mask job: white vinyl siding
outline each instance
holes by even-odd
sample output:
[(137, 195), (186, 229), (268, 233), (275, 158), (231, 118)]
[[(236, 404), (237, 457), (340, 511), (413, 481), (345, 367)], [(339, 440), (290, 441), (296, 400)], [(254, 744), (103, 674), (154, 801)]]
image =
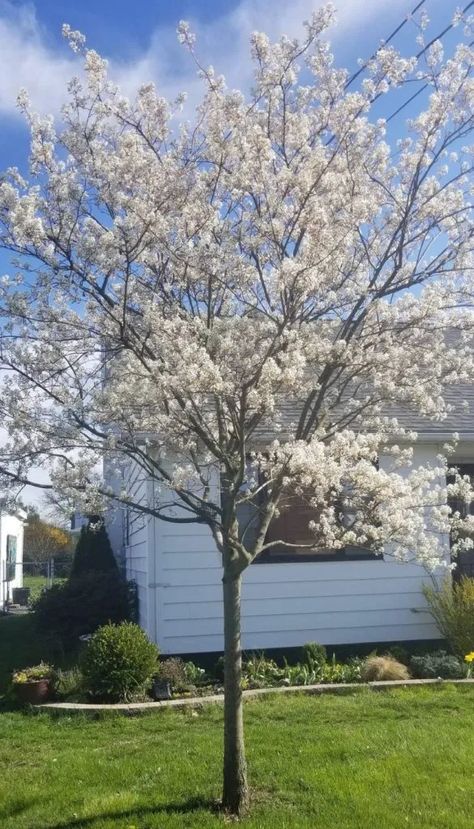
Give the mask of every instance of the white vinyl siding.
[[(123, 545), (125, 564), (125, 574), (127, 579), (135, 581), (137, 586), (139, 610), (139, 623), (153, 638), (154, 634), (153, 624), (150, 624), (149, 616), (153, 617), (154, 608), (149, 605), (154, 602), (154, 598), (149, 589), (148, 571), (149, 567), (149, 556), (153, 554), (148, 540), (149, 526), (154, 521), (145, 514), (137, 511), (129, 510), (124, 509), (122, 522), (123, 530)], [(147, 505), (149, 496), (149, 483), (145, 477), (143, 471), (135, 464), (130, 464), (128, 476), (125, 482), (126, 490), (137, 503)]]
[[(431, 578), (419, 565), (398, 563), (387, 554), (384, 560), (343, 561), (279, 562), (253, 565), (244, 572), (242, 613), (243, 645), (246, 649), (298, 646), (308, 641), (319, 641), (326, 644), (343, 644), (437, 638), (439, 634), (428, 611), (421, 587)], [(140, 623), (164, 653), (192, 653), (223, 650), (220, 558), (209, 529), (205, 525), (169, 523), (130, 512), (128, 543), (125, 547), (126, 575), (138, 583)], [(130, 466), (128, 488), (143, 503), (154, 503), (153, 485), (136, 467)], [(415, 450), (415, 463), (435, 462), (441, 447), (435, 443), (419, 445)], [(446, 537), (444, 543), (448, 556), (449, 544)]]
[[(242, 628), (244, 649), (276, 648), (298, 646), (311, 640), (326, 644), (342, 644), (425, 639), (436, 639), (439, 634), (428, 611), (422, 591), (422, 584), (430, 580), (429, 576), (419, 565), (399, 563), (387, 556), (385, 560), (302, 562), (255, 564), (246, 570), (243, 577)], [(155, 520), (149, 555), (154, 561), (155, 572), (149, 583), (150, 606), (154, 606), (154, 630), (148, 629), (163, 653), (192, 653), (223, 650), (223, 634), (220, 558), (208, 527), (197, 524), (175, 524)], [(420, 463), (436, 459), (438, 445), (416, 447), (416, 460)]]

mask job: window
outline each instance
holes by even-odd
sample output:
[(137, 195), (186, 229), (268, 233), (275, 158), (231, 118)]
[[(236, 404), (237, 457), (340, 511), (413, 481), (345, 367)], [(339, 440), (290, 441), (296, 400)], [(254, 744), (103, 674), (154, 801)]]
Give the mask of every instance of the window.
[(6, 570), (5, 579), (7, 582), (15, 580), (16, 570), (17, 544), (17, 537), (13, 535), (7, 535), (6, 540)]
[[(315, 537), (309, 526), (310, 521), (316, 518), (314, 507), (309, 503), (309, 499), (299, 494), (287, 494), (280, 503), (279, 515), (272, 520), (266, 536), (266, 543), (276, 542), (273, 546), (266, 549), (255, 561), (259, 563), (303, 561), (325, 561), (379, 559), (383, 558), (369, 549), (353, 546), (335, 550), (314, 547)], [(278, 541), (298, 546), (290, 547)]]

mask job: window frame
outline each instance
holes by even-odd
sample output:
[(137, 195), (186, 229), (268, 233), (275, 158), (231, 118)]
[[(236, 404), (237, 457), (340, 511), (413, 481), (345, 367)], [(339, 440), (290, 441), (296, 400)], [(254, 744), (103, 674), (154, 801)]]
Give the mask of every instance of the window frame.
[(6, 557), (5, 562), (6, 566), (5, 573), (5, 581), (9, 583), (16, 580), (16, 569), (18, 562), (17, 558), (18, 554), (18, 536), (14, 534), (6, 534)]
[[(332, 551), (326, 550), (323, 552), (305, 551), (305, 547), (295, 548), (291, 548), (283, 549), (279, 552), (268, 548), (260, 553), (252, 562), (252, 564), (264, 564), (313, 563), (317, 562), (328, 563), (332, 562), (365, 561), (384, 561), (384, 553), (373, 552), (366, 548), (354, 548), (354, 553), (347, 553), (347, 547)], [(260, 491), (258, 497), (258, 504), (262, 503), (264, 498), (264, 492)], [(360, 549), (360, 553), (355, 551)]]

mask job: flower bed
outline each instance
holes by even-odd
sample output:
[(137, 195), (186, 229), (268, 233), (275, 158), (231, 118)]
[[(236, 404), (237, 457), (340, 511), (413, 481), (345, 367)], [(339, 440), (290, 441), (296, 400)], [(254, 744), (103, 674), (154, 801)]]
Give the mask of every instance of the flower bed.
[[(55, 679), (49, 689), (59, 703), (71, 703), (92, 708), (106, 704), (143, 704), (220, 699), (223, 692), (223, 658), (219, 659), (211, 671), (207, 671), (192, 662), (176, 657), (160, 659), (157, 649), (147, 638), (143, 630), (133, 623), (103, 626), (94, 633), (81, 657), (79, 666), (68, 672), (55, 671), (49, 666), (42, 665), (27, 670), (32, 674), (43, 676), (46, 669)], [(327, 686), (352, 687), (365, 683), (408, 682), (422, 680), (462, 680), (470, 677), (474, 653), (470, 653), (463, 660), (451, 653), (440, 651), (410, 658), (408, 653), (399, 648), (381, 655), (374, 652), (365, 658), (353, 657), (344, 662), (338, 662), (334, 655), (328, 659), (325, 647), (316, 643), (309, 643), (301, 649), (301, 661), (291, 665), (285, 658), (280, 663), (261, 654), (252, 654), (244, 659), (242, 670), (242, 689), (245, 694), (263, 691), (290, 689), (321, 689)], [(25, 702), (41, 702), (26, 695), (16, 694)], [(21, 673), (15, 672), (13, 682), (17, 684)]]

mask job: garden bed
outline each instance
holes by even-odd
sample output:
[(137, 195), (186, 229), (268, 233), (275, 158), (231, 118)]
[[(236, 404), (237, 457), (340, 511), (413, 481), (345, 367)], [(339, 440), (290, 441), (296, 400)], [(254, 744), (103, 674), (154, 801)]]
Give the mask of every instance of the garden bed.
[[(297, 693), (311, 695), (357, 691), (364, 689), (379, 690), (417, 686), (436, 685), (474, 685), (474, 679), (452, 679), (448, 680), (438, 679), (411, 679), (407, 680), (346, 683), (321, 684), (292, 686), (283, 686), (243, 690), (243, 698), (250, 699), (275, 694), (292, 694)], [(123, 713), (137, 713), (164, 708), (198, 708), (206, 704), (223, 702), (224, 695), (220, 693), (200, 696), (175, 698), (168, 700), (125, 703), (94, 703), (50, 702), (32, 707), (38, 710), (43, 710), (67, 712), (86, 712), (115, 711)]]

